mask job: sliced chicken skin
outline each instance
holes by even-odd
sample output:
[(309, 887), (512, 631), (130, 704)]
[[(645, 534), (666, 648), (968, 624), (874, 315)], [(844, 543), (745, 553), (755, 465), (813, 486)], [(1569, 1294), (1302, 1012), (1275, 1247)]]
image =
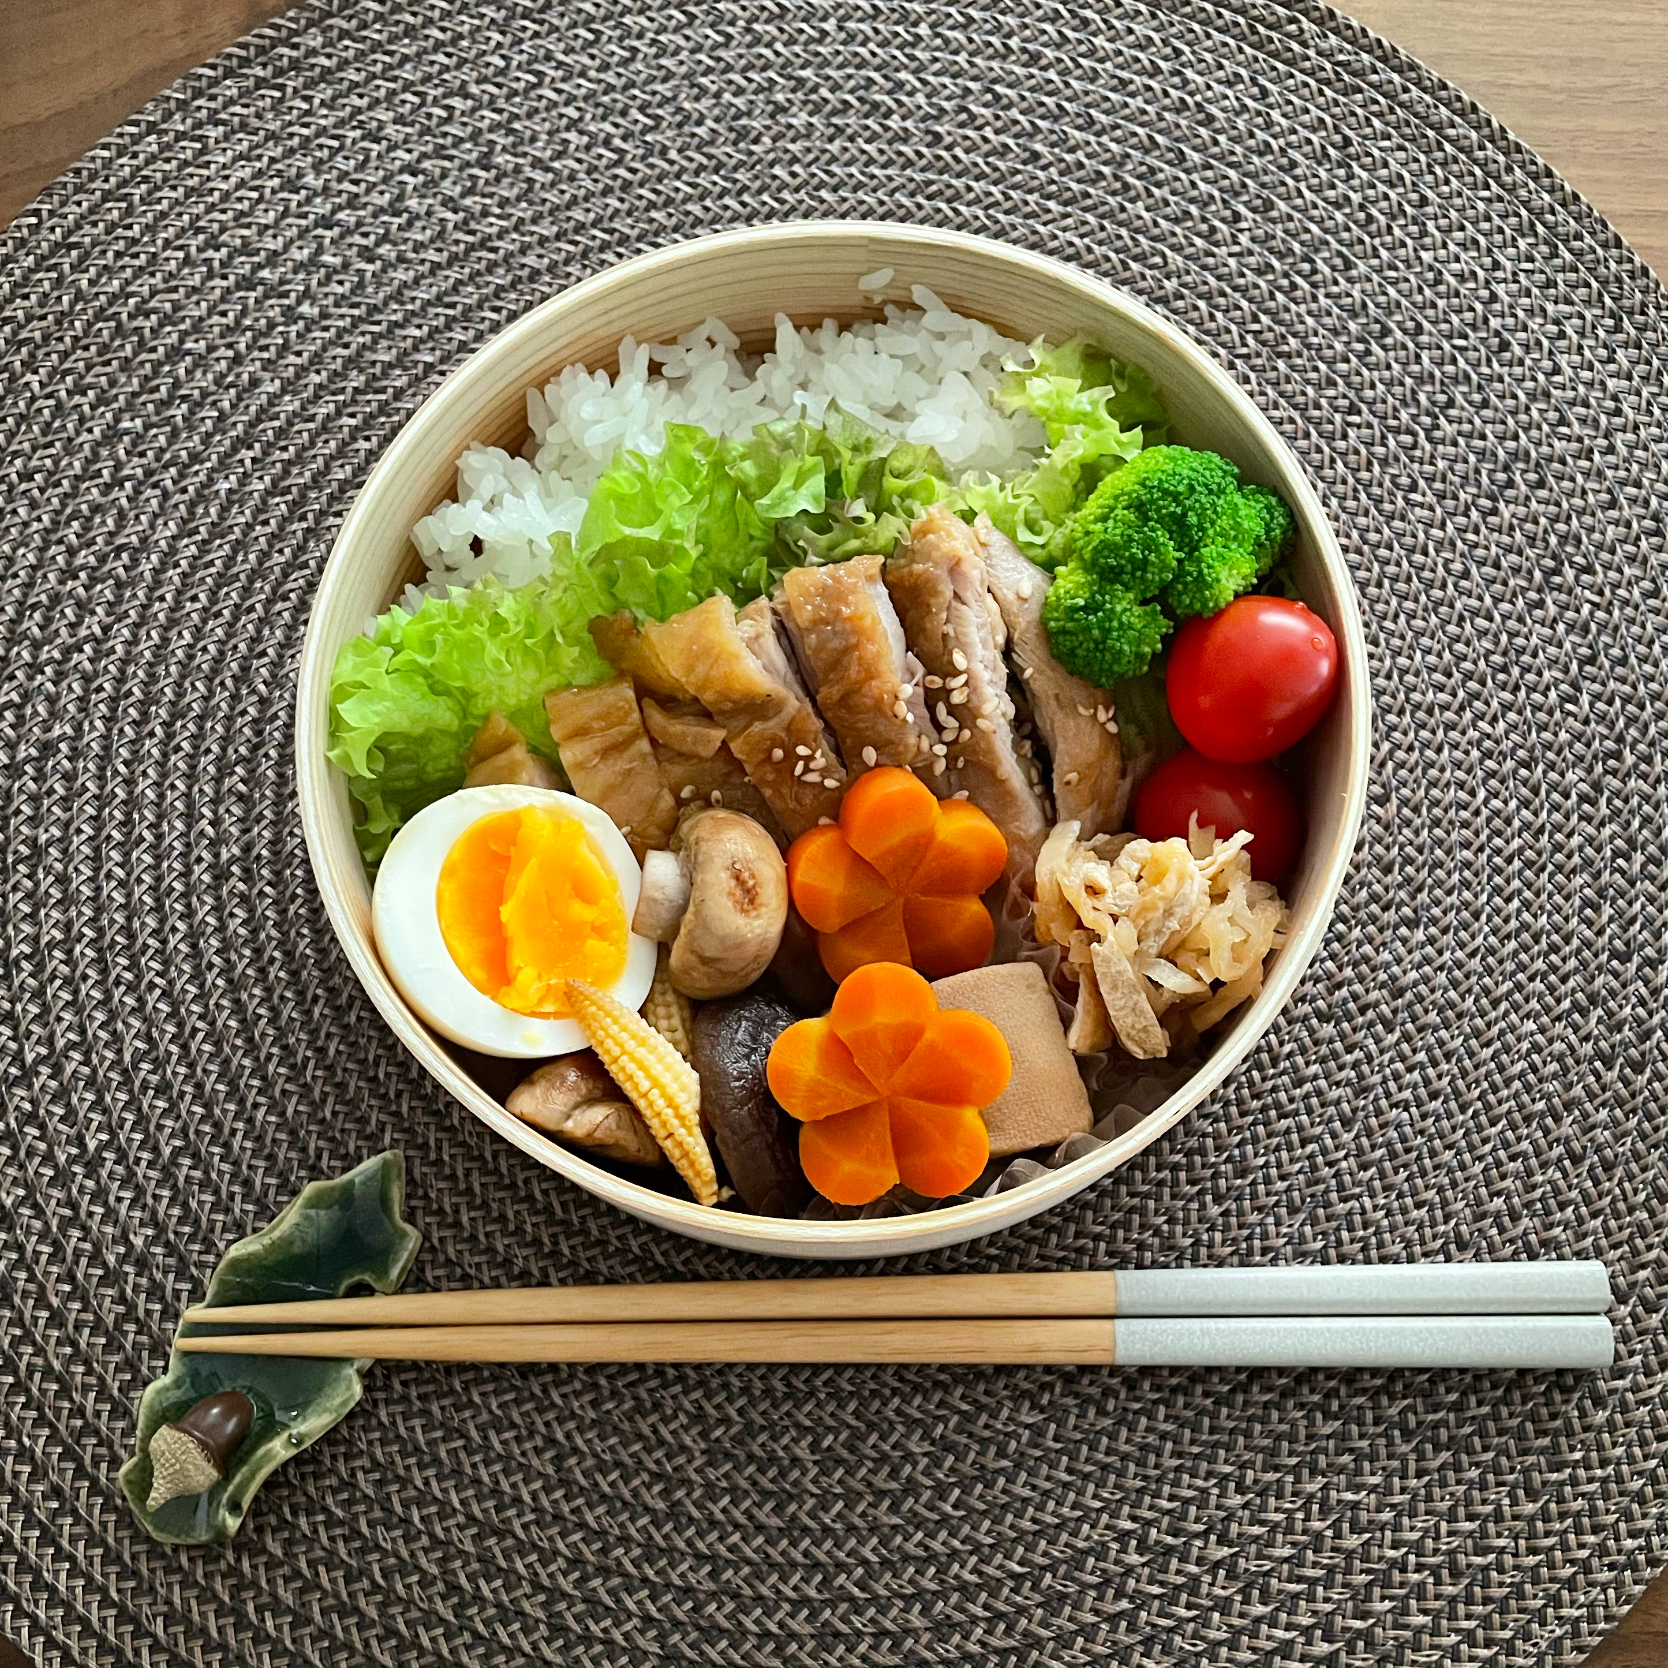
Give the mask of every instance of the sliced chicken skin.
[(934, 777), (932, 745), (938, 739), (930, 718), (923, 685), (924, 668), (907, 647), (904, 632), (883, 579), (881, 557), (869, 554), (826, 566), (794, 568), (785, 575), (778, 605), (823, 717), (832, 728), (851, 775), (879, 765), (912, 769), (941, 794), (947, 791), (944, 771)]
[(1041, 614), (1052, 576), (1031, 562), (982, 514), (974, 524), (990, 589), (1006, 626), (1009, 656), (1052, 763), (1052, 789), (1058, 821), (1079, 821), (1083, 840), (1121, 827), (1128, 793), (1123, 781), (1122, 756), (1111, 696), (1067, 672), (1053, 656)]
[(767, 599), (760, 598), (738, 613), (729, 598), (720, 594), (663, 622), (646, 622), (641, 631), (642, 644), (662, 677), (698, 700), (725, 729), (729, 745), (790, 839), (821, 821), (835, 819), (846, 784), (846, 772), (832, 738), (807, 693), (789, 653), (778, 636), (774, 613)]
[(1042, 795), (1031, 774), (1035, 766), (1019, 752), (1002, 651), (1005, 634), (1001, 617), (989, 592), (982, 553), (973, 530), (943, 506), (933, 506), (913, 525), (908, 544), (899, 548), (887, 565), (886, 582), (911, 649), (925, 668), (924, 682), (944, 747), (951, 790), (963, 792), (997, 824), (1009, 843), (1008, 874), (1027, 889), (1051, 821)]
[(576, 794), (608, 813), (640, 858), (645, 850), (667, 847), (677, 816), (677, 805), (664, 780), (647, 735), (631, 680), (621, 677), (602, 684), (551, 692), (543, 700), (560, 759)]

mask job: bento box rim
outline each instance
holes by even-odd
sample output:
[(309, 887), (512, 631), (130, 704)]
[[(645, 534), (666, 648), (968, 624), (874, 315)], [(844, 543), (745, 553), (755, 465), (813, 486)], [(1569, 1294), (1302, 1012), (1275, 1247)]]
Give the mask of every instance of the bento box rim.
[[(522, 315), (470, 354), (426, 398), (379, 459), (357, 494), (337, 534), (310, 611), (298, 676), (296, 738), (298, 794), (308, 853), (333, 931), (357, 977), (394, 1033), (452, 1097), (531, 1157), (628, 1213), (702, 1241), (750, 1252), (806, 1258), (851, 1258), (909, 1254), (959, 1243), (1004, 1229), (1056, 1205), (1109, 1173), (1176, 1126), (1240, 1066), (1286, 1004), (1321, 944), (1351, 860), (1365, 808), (1371, 741), (1371, 697), (1365, 641), (1355, 590), (1338, 541), (1306, 469), (1268, 419), (1227, 371), (1180, 327), (1130, 294), (1061, 260), (978, 235), (884, 221), (798, 220), (725, 231), (666, 245), (609, 266)], [(1135, 1127), (1088, 1155), (1008, 1192), (936, 1211), (865, 1221), (811, 1222), (716, 1211), (659, 1193), (590, 1164), (512, 1116), (465, 1072), (400, 999), (377, 958), (368, 930), (360, 932), (339, 865), (332, 865), (325, 840), (325, 823), (338, 816), (326, 753), (332, 661), (320, 626), (383, 489), (464, 389), (483, 376), (483, 367), (566, 313), (579, 313), (617, 284), (671, 271), (694, 256), (803, 243), (808, 238), (844, 244), (870, 242), (955, 251), (1071, 287), (1094, 306), (1110, 310), (1182, 356), (1282, 464), (1284, 489), (1334, 586), (1343, 679), (1349, 698), (1345, 803), (1307, 922), (1280, 951), (1268, 982), (1198, 1072)]]

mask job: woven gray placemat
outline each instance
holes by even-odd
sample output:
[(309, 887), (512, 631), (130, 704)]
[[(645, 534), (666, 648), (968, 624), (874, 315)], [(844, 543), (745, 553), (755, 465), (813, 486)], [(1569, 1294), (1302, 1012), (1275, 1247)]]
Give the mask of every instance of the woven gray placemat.
[[(1663, 1328), (1664, 1112), (1664, 293), (1601, 220), (1456, 90), (1309, 0), (980, 3), (363, 3), (298, 11), (164, 93), (22, 216), (0, 266), (0, 475), (4, 1098), (1, 1628), (47, 1665), (716, 1664), (766, 1668), (1561, 1662), (1575, 1659), (1659, 1565), (1667, 1419)], [(1246, 1070), (1186, 1125), (1079, 1200), (997, 1239), (921, 1261), (944, 1269), (1589, 1253), (1608, 1259), (1619, 1295), (1620, 1363), (1604, 1375), (898, 1370), (381, 1368), (348, 1423), (273, 1479), (229, 1548), (186, 1552), (145, 1542), (114, 1490), (138, 1392), (218, 1251), (300, 1188), (391, 1143), (406, 1149), (425, 1280), (455, 1284), (736, 1274), (762, 1266), (636, 1225), (540, 1169), (446, 1101), (389, 1037), (334, 946), (306, 866), (289, 758), (294, 667), (314, 582), (357, 484), (440, 375), (521, 311), (621, 255), (717, 228), (805, 214), (903, 218), (1006, 237), (1120, 282), (1191, 327), (1251, 388), (1321, 481), (1363, 594), (1380, 730), (1361, 853), (1322, 958)]]

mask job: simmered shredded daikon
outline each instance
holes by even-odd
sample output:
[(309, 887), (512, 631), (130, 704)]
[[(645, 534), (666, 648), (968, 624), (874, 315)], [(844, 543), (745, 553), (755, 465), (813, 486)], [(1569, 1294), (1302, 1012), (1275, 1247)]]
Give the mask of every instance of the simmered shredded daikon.
[(1138, 1058), (1161, 1057), (1184, 1024), (1202, 1034), (1259, 991), (1265, 957), (1283, 944), (1288, 912), (1274, 885), (1251, 878), (1248, 832), (1223, 840), (1193, 822), (1188, 837), (1152, 842), (1125, 834), (1080, 841), (1078, 823), (1062, 822), (1051, 833), (1037, 860), (1035, 926), (1038, 938), (1068, 947), (1067, 967), (1080, 981), (1091, 972), (1101, 1001), (1078, 1004), (1085, 1040), (1100, 1030), (1092, 1021), (1103, 1005), (1121, 1045)]

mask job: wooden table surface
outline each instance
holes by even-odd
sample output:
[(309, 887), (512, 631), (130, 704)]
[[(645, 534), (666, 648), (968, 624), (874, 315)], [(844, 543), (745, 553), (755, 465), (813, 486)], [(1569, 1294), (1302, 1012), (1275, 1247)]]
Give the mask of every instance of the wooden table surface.
[[(1660, 276), (1668, 270), (1668, 0), (1347, 0), (1343, 8), (1465, 89), (1550, 162), (1605, 214)], [(8, 224), (38, 191), (157, 90), (285, 7), (266, 0), (0, 0), (0, 225)], [(1642, 1597), (1611, 1637), (1586, 1658), (1586, 1668), (1668, 1668), (1668, 1583), (1666, 1576)]]

